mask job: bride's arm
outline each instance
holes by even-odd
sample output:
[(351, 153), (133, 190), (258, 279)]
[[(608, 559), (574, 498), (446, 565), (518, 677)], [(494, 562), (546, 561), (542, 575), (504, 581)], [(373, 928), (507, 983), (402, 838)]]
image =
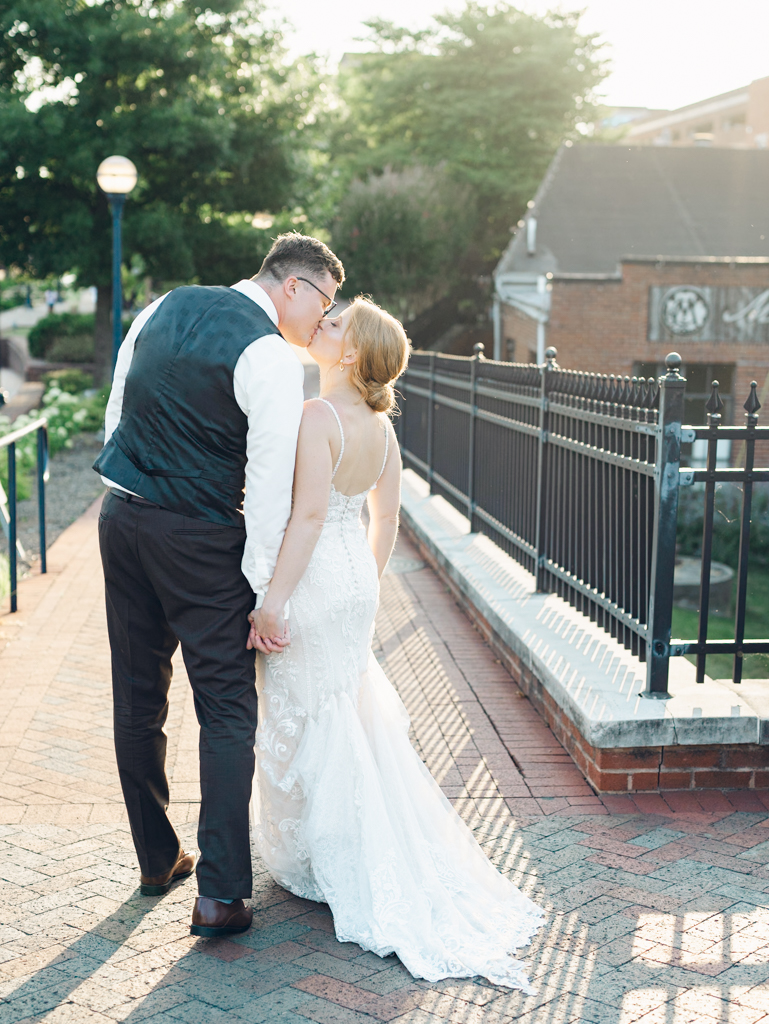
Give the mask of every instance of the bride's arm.
[(282, 637), (284, 632), (283, 609), (307, 567), (321, 533), (327, 512), (333, 466), (330, 442), (331, 415), (321, 403), (312, 400), (305, 405), (299, 432), (295, 467), (293, 508), (270, 584), (262, 606), (253, 616), (255, 632), (263, 637)]
[(368, 534), (368, 540), (376, 560), (380, 579), (393, 550), (397, 534), (399, 518), (401, 474), (401, 462), (399, 449), (391, 426), (387, 425), (390, 432), (390, 447), (387, 462), (376, 488), (369, 493), (368, 500), (370, 519)]

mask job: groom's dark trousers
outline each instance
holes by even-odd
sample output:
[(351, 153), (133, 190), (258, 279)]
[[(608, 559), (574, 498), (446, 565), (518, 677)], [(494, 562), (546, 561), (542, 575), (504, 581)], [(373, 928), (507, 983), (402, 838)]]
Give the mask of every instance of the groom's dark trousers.
[(232, 899), (252, 896), (249, 808), (254, 767), (254, 739), (257, 717), (254, 652), (246, 649), (248, 614), (254, 607), (254, 595), (240, 569), (246, 530), (190, 518), (151, 504), (125, 500), (108, 491), (100, 514), (99, 535), (106, 585), (106, 607), (112, 655), (115, 742), (119, 774), (141, 871), (146, 877), (165, 874), (175, 863), (181, 845), (167, 814), (169, 790), (165, 769), (167, 739), (164, 728), (167, 716), (172, 657), (179, 643), (191, 685), (200, 729), (201, 808), (197, 841), (202, 855), (197, 870), (200, 893), (207, 896)]

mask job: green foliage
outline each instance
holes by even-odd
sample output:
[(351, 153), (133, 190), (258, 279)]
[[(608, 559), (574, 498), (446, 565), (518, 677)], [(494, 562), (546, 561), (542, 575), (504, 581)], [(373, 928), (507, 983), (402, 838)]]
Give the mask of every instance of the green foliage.
[[(736, 570), (738, 565), (742, 495), (741, 488), (731, 484), (716, 484), (713, 544), (714, 557)], [(677, 529), (677, 542), (680, 553), (684, 555), (700, 555), (704, 514), (704, 494), (701, 488), (681, 488)], [(751, 511), (750, 558), (751, 564), (764, 568), (769, 567), (769, 486), (755, 483)]]
[[(43, 409), (17, 417), (12, 423), (0, 414), (0, 438), (16, 431), (43, 416), (48, 420), (49, 453), (53, 455), (61, 450), (72, 446), (72, 437), (81, 432), (95, 432), (103, 427), (109, 388), (97, 392), (87, 391), (74, 395), (52, 383), (43, 394)], [(17, 492), (18, 500), (30, 497), (32, 476), (37, 463), (37, 435), (35, 430), (16, 442)], [(0, 482), (6, 491), (8, 486), (7, 454), (3, 451), (0, 455)]]
[[(769, 486), (760, 483), (754, 485), (751, 520), (751, 529), (746, 618), (746, 638), (762, 638), (766, 636), (766, 625), (769, 613)], [(736, 570), (738, 566), (742, 489), (729, 484), (716, 484), (713, 548), (714, 558)], [(700, 556), (701, 550), (704, 509), (704, 494), (702, 488), (686, 487), (680, 491), (677, 531), (678, 550), (684, 555)], [(677, 638), (689, 640), (696, 638), (698, 629), (698, 612), (674, 607), (673, 616), (673, 635)], [(745, 657), (743, 669), (745, 678), (766, 678), (769, 673), (769, 655), (751, 655)], [(734, 639), (734, 620), (711, 615), (708, 624), (708, 639)], [(713, 655), (708, 657), (706, 671), (713, 678), (730, 678), (732, 674), (732, 655)], [(735, 594), (737, 582), (735, 575)]]
[(357, 57), (341, 82), (348, 113), (337, 125), (330, 145), (343, 180), (416, 163), (434, 167), (443, 163), (455, 180), (471, 189), (477, 210), (473, 243), (464, 254), (474, 270), (497, 259), (509, 236), (508, 231), (532, 197), (555, 150), (564, 139), (578, 137), (577, 126), (593, 116), (592, 92), (605, 73), (595, 36), (581, 34), (578, 29), (579, 13), (532, 16), (504, 3), (488, 7), (469, 1), (463, 11), (439, 16), (432, 27), (420, 32), (408, 32), (383, 21), (369, 22), (375, 53)]
[(110, 283), (110, 213), (95, 180), (96, 167), (104, 157), (117, 152), (135, 161), (140, 181), (126, 205), (124, 239), (125, 260), (158, 280), (229, 280), (254, 273), (264, 242), (257, 231), (244, 232), (243, 225), (257, 210), (274, 210), (294, 205), (303, 174), (301, 134), (310, 108), (314, 77), (308, 65), (291, 68), (285, 64), (278, 34), (261, 25), (263, 10), (258, 0), (207, 0), (196, 7), (184, 0), (103, 0), (93, 4), (64, 0), (10, 0), (0, 8), (0, 197), (3, 207), (0, 260), (40, 277), (75, 270), (81, 285)]
[(18, 307), (24, 303), (26, 295), (24, 286), (6, 276), (0, 283), (0, 312)]
[(85, 362), (94, 359), (94, 328), (95, 318), (93, 314), (60, 313), (48, 315), (37, 322), (30, 330), (28, 337), (30, 355), (37, 358), (59, 361)]
[(474, 210), (468, 188), (455, 183), (443, 168), (411, 167), (397, 173), (387, 169), (382, 175), (372, 175), (366, 181), (353, 183), (333, 225), (332, 246), (347, 268), (344, 294), (368, 293), (402, 319), (410, 319), (437, 300), (456, 275), (456, 256), (468, 243)]
[(93, 388), (94, 384), (93, 376), (78, 369), (70, 368), (68, 369), (52, 371), (43, 375), (43, 381), (46, 391), (53, 387), (57, 387), (60, 391), (76, 395)]
[[(749, 639), (761, 639), (766, 637), (766, 625), (769, 620), (769, 575), (765, 570), (749, 571), (745, 628), (745, 636)], [(672, 636), (677, 639), (694, 640), (698, 634), (698, 612), (691, 610), (673, 607)], [(769, 678), (769, 655), (765, 654), (745, 655), (743, 663), (743, 674), (745, 678)], [(712, 678), (731, 678), (733, 669), (733, 655), (716, 654), (708, 656), (706, 663), (706, 672)], [(708, 639), (713, 640), (733, 640), (735, 635), (734, 628), (734, 619), (710, 615), (708, 625)], [(696, 663), (696, 656), (686, 656), (691, 663)]]
[(72, 394), (52, 385), (45, 393), (43, 399), (43, 414), (48, 418), (50, 451), (54, 453), (65, 447), (71, 447), (73, 435), (82, 432), (95, 432), (103, 427), (109, 389), (105, 388), (93, 393)]
[[(80, 284), (99, 284), (97, 365), (107, 367), (110, 210), (94, 179), (97, 165), (109, 154), (122, 153), (136, 162), (140, 182), (125, 205), (124, 258), (135, 281), (222, 283), (253, 274), (277, 231), (303, 223), (311, 231), (324, 224), (348, 261), (351, 290), (368, 291), (409, 317), (443, 295), (478, 303), (477, 279), (488, 274), (559, 143), (592, 117), (592, 90), (604, 73), (594, 37), (578, 32), (578, 14), (528, 15), (504, 3), (487, 7), (471, 0), (460, 13), (446, 13), (421, 32), (408, 32), (384, 21), (370, 22), (372, 52), (348, 62), (335, 90), (321, 80), (312, 59), (288, 66), (278, 33), (265, 26), (263, 0), (122, 0), (10, 0), (0, 7), (0, 263), (38, 278), (75, 270)], [(257, 211), (279, 213), (270, 231), (255, 229), (250, 222)], [(66, 358), (84, 358), (84, 348), (65, 343)]]

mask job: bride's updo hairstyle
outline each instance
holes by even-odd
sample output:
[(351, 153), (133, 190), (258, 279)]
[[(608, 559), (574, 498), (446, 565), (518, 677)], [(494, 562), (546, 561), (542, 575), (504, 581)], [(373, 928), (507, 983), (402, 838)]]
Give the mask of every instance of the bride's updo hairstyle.
[(349, 340), (357, 350), (357, 359), (352, 368), (352, 380), (369, 406), (376, 412), (389, 412), (395, 404), (394, 382), (406, 369), (409, 353), (409, 342), (403, 327), (399, 321), (368, 298), (359, 295), (351, 304), (345, 332), (345, 340)]

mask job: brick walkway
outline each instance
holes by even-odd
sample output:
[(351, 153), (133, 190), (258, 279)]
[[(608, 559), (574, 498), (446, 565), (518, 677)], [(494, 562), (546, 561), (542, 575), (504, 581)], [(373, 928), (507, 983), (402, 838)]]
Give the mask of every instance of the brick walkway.
[[(402, 539), (396, 568), (413, 570), (386, 577), (377, 631), (377, 652), (412, 713), (414, 743), (495, 863), (547, 909), (547, 924), (525, 955), (539, 994), (527, 997), (475, 981), (415, 982), (392, 957), (384, 960), (335, 939), (327, 910), (284, 893), (256, 863), (254, 928), (234, 941), (199, 940), (187, 934), (194, 882), (190, 880), (159, 899), (142, 897), (112, 757), (109, 670), (93, 509), (60, 537), (50, 554), (51, 573), (22, 583), (19, 614), (0, 619), (0, 902), (0, 1023), (146, 1021), (174, 1024), (308, 1023), (493, 1024), (514, 1020), (542, 1024), (714, 1024), (769, 1024), (769, 808), (756, 793), (598, 799), (430, 571), (408, 564), (415, 554)], [(196, 723), (182, 664), (178, 662), (168, 728), (173, 817), (186, 844), (193, 845), (197, 807)]]

